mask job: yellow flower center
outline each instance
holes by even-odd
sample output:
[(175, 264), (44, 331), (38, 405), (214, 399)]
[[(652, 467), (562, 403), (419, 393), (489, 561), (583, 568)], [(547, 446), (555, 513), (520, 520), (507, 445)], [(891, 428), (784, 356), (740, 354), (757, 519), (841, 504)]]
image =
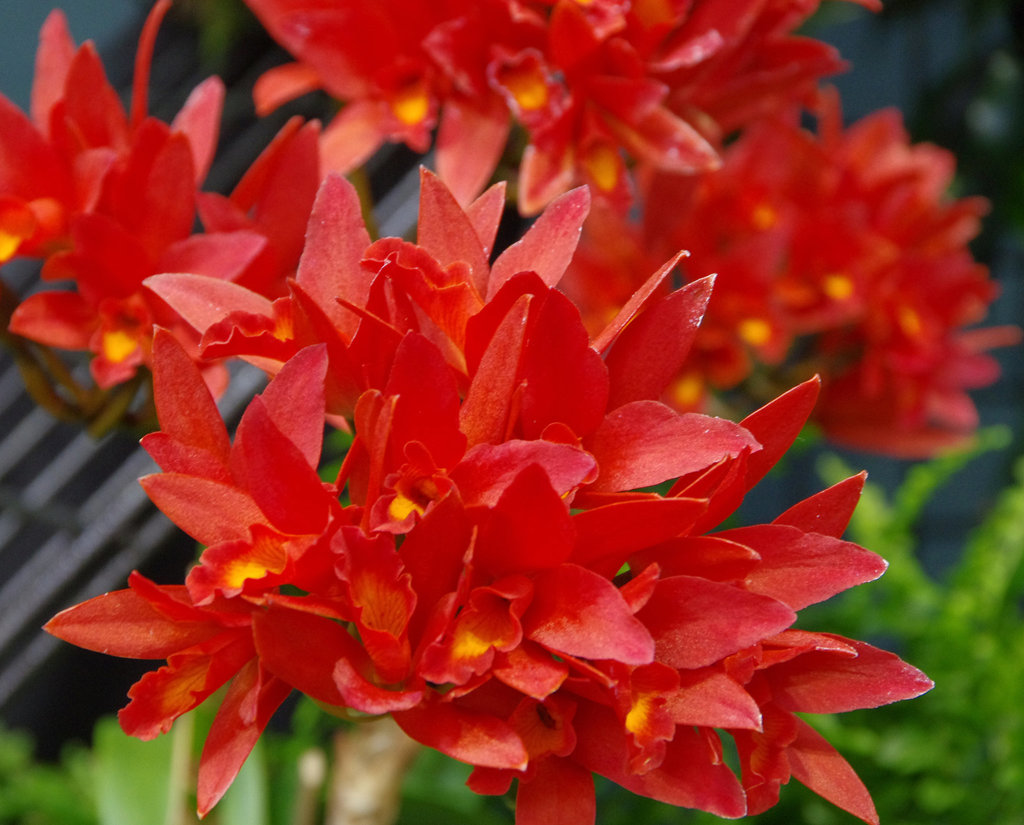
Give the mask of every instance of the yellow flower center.
[(400, 122), (408, 126), (415, 125), (422, 122), (428, 115), (430, 102), (425, 85), (422, 81), (416, 81), (407, 85), (397, 93), (391, 101), (391, 109)]
[(778, 217), (777, 211), (771, 206), (767, 204), (760, 204), (754, 208), (751, 215), (751, 219), (754, 226), (757, 230), (764, 231), (770, 229), (777, 223)]
[(138, 348), (138, 341), (124, 330), (116, 329), (102, 333), (102, 348), (104, 356), (112, 363), (121, 363), (132, 355)]
[(19, 204), (0, 209), (0, 263), (4, 263), (12, 257), (25, 239), (31, 237), (36, 228), (36, 221), (31, 210)]
[(907, 336), (913, 338), (920, 337), (923, 330), (923, 324), (920, 316), (917, 311), (907, 306), (903, 306), (898, 309), (897, 319), (900, 327)]
[(770, 325), (766, 320), (759, 318), (747, 318), (740, 322), (737, 329), (739, 336), (747, 343), (752, 346), (757, 347), (762, 346), (770, 340), (772, 331)]
[(628, 713), (625, 720), (625, 727), (631, 733), (635, 734), (644, 729), (648, 723), (654, 704), (653, 698), (651, 694), (642, 694), (635, 702)]
[(586, 155), (584, 162), (586, 169), (596, 186), (601, 190), (607, 192), (614, 190), (619, 180), (619, 157), (613, 148), (605, 143), (600, 143), (593, 146)]
[(397, 521), (402, 521), (412, 513), (415, 512), (422, 515), (425, 509), (412, 499), (401, 494), (397, 494), (388, 507), (388, 514)]
[(822, 287), (826, 295), (830, 298), (837, 301), (843, 301), (848, 299), (854, 294), (854, 285), (852, 280), (846, 275), (839, 273), (832, 273), (825, 276), (822, 281)]
[(524, 65), (508, 72), (503, 79), (504, 84), (511, 93), (520, 107), (526, 111), (533, 111), (541, 109), (547, 105), (549, 97), (546, 81), (540, 66), (534, 65)]
[(702, 396), (704, 387), (704, 382), (699, 374), (691, 372), (680, 377), (672, 387), (672, 396), (675, 404), (682, 409), (689, 409), (698, 406)]

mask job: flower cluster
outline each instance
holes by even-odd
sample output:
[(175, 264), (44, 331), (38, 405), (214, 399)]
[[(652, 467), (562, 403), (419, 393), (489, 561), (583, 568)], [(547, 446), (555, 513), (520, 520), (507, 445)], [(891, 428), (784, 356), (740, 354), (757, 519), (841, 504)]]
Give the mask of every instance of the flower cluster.
[[(321, 88), (346, 104), (324, 133), (324, 163), (337, 172), (358, 168), (384, 141), (403, 142), (420, 154), (430, 147), (435, 126), (438, 171), (462, 204), (481, 192), (497, 167), (514, 121), (526, 134), (526, 146), (517, 162), (519, 208), (530, 215), (577, 182), (589, 184), (597, 195), (622, 206), (631, 199), (628, 165), (633, 160), (666, 171), (687, 173), (716, 167), (721, 138), (756, 119), (809, 96), (818, 79), (844, 67), (833, 47), (793, 33), (819, 7), (819, 0), (670, 1), (652, 0), (463, 0), (443, 3), (292, 0), (246, 0), (267, 29), (297, 60), (270, 71), (256, 85), (257, 109), (265, 112), (303, 93)], [(858, 0), (876, 10), (877, 0)]]
[[(574, 251), (590, 197), (576, 189), (554, 201), (521, 240), (490, 261), (503, 196), (499, 186), (464, 208), (436, 176), (423, 174), (417, 243), (390, 238), (369, 243), (350, 184), (328, 177), (318, 195), (291, 293), (273, 301), (233, 284), (199, 275), (161, 275), (148, 284), (203, 332), (201, 347), (249, 358), (276, 374), (264, 392), (251, 401), (232, 441), (195, 363), (170, 334), (159, 331), (154, 344), (155, 393), (161, 428), (142, 442), (163, 470), (142, 480), (153, 502), (206, 548), (182, 586), (160, 586), (134, 574), (128, 587), (58, 613), (46, 629), (67, 641), (110, 654), (167, 660), (135, 685), (120, 718), (126, 732), (148, 739), (228, 683), (200, 762), (199, 810), (204, 815), (224, 793), (276, 708), (294, 688), (329, 706), (366, 715), (390, 714), (410, 737), (475, 767), (468, 784), (479, 793), (503, 794), (516, 782), (518, 825), (594, 822), (593, 772), (640, 794), (734, 818), (775, 803), (781, 785), (794, 778), (866, 822), (878, 822), (869, 795), (849, 766), (798, 714), (865, 708), (919, 695), (932, 683), (895, 656), (858, 641), (794, 628), (797, 610), (880, 575), (886, 565), (877, 555), (841, 539), (864, 479), (858, 475), (790, 508), (769, 524), (716, 530), (795, 439), (817, 396), (817, 381), (807, 381), (737, 423), (669, 408), (657, 400), (684, 360), (711, 292), (710, 278), (664, 293), (678, 255), (659, 268), (599, 333), (588, 336), (578, 310), (556, 287)], [(333, 482), (318, 475), (325, 421), (351, 429), (354, 442)], [(740, 775), (725, 764), (723, 735), (735, 741)]]
[(897, 111), (879, 111), (844, 129), (835, 95), (822, 95), (818, 133), (800, 127), (796, 111), (753, 126), (726, 150), (720, 171), (689, 176), (654, 174), (645, 181), (643, 218), (631, 221), (608, 210), (592, 219), (569, 278), (569, 288), (595, 326), (636, 287), (636, 270), (681, 247), (692, 252), (687, 267), (696, 274), (719, 273), (713, 300), (671, 396), (681, 409), (702, 409), (709, 395), (742, 387), (756, 397), (759, 385), (779, 386), (820, 373), (825, 385), (814, 417), (832, 440), (897, 455), (924, 456), (962, 440), (977, 428), (977, 414), (966, 391), (994, 382), (999, 369), (985, 349), (1018, 341), (1019, 331), (1007, 328), (965, 329), (981, 320), (998, 290), (968, 249), (987, 205), (981, 198), (952, 198), (947, 194), (955, 166), (953, 155), (931, 144), (910, 144)]
[[(170, 125), (147, 114), (148, 81), (155, 37), (171, 0), (159, 0), (152, 9), (139, 42), (130, 110), (126, 111), (108, 80), (92, 42), (76, 48), (61, 11), (53, 11), (42, 28), (29, 117), (0, 95), (0, 264), (20, 255), (44, 259), (43, 279), (73, 283), (74, 289), (49, 289), (27, 297), (14, 311), (9, 331), (47, 346), (93, 352), (90, 366), (96, 385), (106, 389), (131, 379), (141, 365), (150, 364), (153, 324), (171, 328), (187, 343), (192, 330), (141, 284), (147, 276), (166, 271), (190, 271), (248, 285), (266, 294), (277, 295), (298, 261), (307, 216), (320, 179), (317, 124), (289, 121), (229, 197), (199, 192), (215, 151), (224, 89), (220, 80), (212, 77), (196, 87)], [(193, 232), (198, 212), (207, 231)]]

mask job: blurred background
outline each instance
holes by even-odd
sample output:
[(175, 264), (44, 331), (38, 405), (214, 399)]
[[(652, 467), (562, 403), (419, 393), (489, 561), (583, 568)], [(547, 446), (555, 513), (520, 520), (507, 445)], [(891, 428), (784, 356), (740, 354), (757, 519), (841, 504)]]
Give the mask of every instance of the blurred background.
[[(867, 467), (872, 484), (850, 536), (890, 559), (893, 568), (881, 582), (808, 616), (805, 625), (869, 639), (897, 651), (937, 679), (937, 690), (915, 703), (819, 723), (867, 782), (887, 823), (1014, 824), (1024, 820), (1024, 746), (1019, 693), (1024, 675), (1024, 635), (1021, 621), (1024, 490), (1015, 472), (1024, 448), (1024, 358), (1019, 348), (996, 353), (1003, 367), (1002, 381), (975, 394), (984, 432), (974, 453), (917, 464), (815, 445), (792, 457), (751, 504), (749, 512), (765, 520), (842, 475)], [(89, 744), (96, 720), (121, 708), (127, 688), (149, 666), (109, 659), (56, 643), (38, 629), (58, 609), (121, 585), (134, 567), (160, 581), (178, 580), (195, 553), (192, 543), (151, 508), (134, 479), (150, 470), (133, 437), (114, 434), (98, 442), (34, 409), (8, 356), (0, 352), (0, 719), (5, 730), (24, 732), (0, 743), (0, 822), (80, 822), (39, 811), (33, 820), (10, 803), (12, 790), (45, 773), (47, 793), (89, 793), (57, 763), (71, 742)], [(1024, 5), (1012, 0), (887, 0), (883, 13), (873, 15), (851, 3), (825, 2), (811, 34), (838, 47), (852, 68), (835, 79), (848, 122), (884, 107), (899, 107), (914, 140), (935, 142), (958, 155), (957, 195), (985, 195), (993, 207), (973, 250), (1002, 287), (986, 325), (1024, 323)], [(149, 103), (155, 114), (170, 117), (193, 86), (212, 72), (222, 75), (229, 88), (218, 159), (206, 187), (226, 192), (290, 113), (322, 113), (324, 100), (304, 99), (257, 123), (252, 112), (250, 86), (262, 71), (285, 60), (238, 0), (179, 1), (160, 32)], [(69, 0), (64, 6), (74, 38), (95, 40), (114, 85), (128, 91), (137, 34), (150, 3), (140, 0)], [(54, 3), (0, 3), (0, 91), (26, 110), (38, 31)], [(437, 807), (427, 796), (459, 787), (435, 760), (427, 760), (411, 781), (403, 822), (511, 822), (510, 814), (493, 800)], [(605, 824), (690, 821), (679, 811), (601, 787), (598, 821)], [(780, 806), (756, 822), (849, 823), (853, 818), (790, 786)], [(372, 180), (379, 199), (415, 206), (415, 186), (401, 176), (415, 165), (398, 151), (394, 172), (378, 167)], [(31, 263), (4, 266), (3, 278), (25, 295), (37, 275)], [(250, 385), (223, 400), (227, 417), (238, 413)]]

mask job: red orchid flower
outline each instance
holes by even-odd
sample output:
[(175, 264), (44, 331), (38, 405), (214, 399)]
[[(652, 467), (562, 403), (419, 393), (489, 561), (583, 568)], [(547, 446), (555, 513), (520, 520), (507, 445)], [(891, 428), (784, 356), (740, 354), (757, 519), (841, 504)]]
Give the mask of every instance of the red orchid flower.
[[(324, 418), (328, 353), (322, 344), (296, 353), (248, 409), (232, 445), (198, 369), (168, 333), (156, 337), (155, 389), (162, 430), (144, 441), (165, 472), (144, 479), (147, 492), (179, 524), (207, 546), (179, 598), (207, 617), (231, 604), (242, 615), (237, 662), (196, 648), (199, 673), (217, 666), (220, 682), (238, 672), (239, 692), (266, 691), (267, 704), (230, 703), (200, 769), (200, 811), (206, 813), (224, 790), (271, 709), (293, 687), (328, 705), (372, 715), (390, 713), (410, 737), (475, 766), (469, 785), (480, 793), (503, 793), (517, 780), (518, 823), (593, 822), (592, 771), (639, 794), (732, 817), (762, 808), (792, 775), (865, 821), (877, 821), (851, 769), (791, 712), (819, 707), (827, 695), (838, 710), (917, 696), (931, 685), (922, 674), (892, 656), (856, 642), (790, 630), (798, 609), (880, 575), (885, 565), (876, 555), (839, 539), (857, 499), (861, 476), (790, 508), (772, 524), (711, 533), (795, 440), (817, 397), (817, 382), (803, 384), (737, 424), (674, 411), (654, 401), (687, 353), (654, 349), (668, 327), (686, 326), (691, 341), (710, 291), (706, 281), (656, 299), (671, 266), (657, 273), (592, 344), (574, 307), (534, 272), (513, 273), (465, 324), (465, 385), (442, 340), (411, 329), (402, 335), (378, 385), (360, 393), (353, 417), (355, 440), (336, 484), (323, 484), (316, 476)], [(68, 610), (48, 628), (71, 641), (102, 649), (107, 636), (118, 638), (120, 604), (137, 602), (123, 591)], [(164, 681), (154, 676), (133, 687), (134, 706), (161, 708), (146, 717), (163, 726), (187, 706), (168, 703)], [(737, 779), (723, 761), (720, 730), (737, 740), (743, 773)], [(157, 638), (171, 632), (148, 614), (135, 624), (158, 623)], [(336, 499), (344, 484), (353, 503), (343, 508)], [(135, 648), (111, 643), (107, 647), (131, 655)], [(175, 651), (168, 674), (185, 663)]]
[[(92, 43), (76, 49), (60, 12), (52, 13), (43, 28), (32, 95), (32, 122), (5, 102), (0, 108), (8, 126), (0, 130), (10, 145), (3, 155), (5, 168), (23, 170), (18, 176), (5, 171), (5, 198), (23, 212), (42, 215), (44, 220), (22, 222), (24, 234), (7, 242), (9, 254), (45, 254), (44, 279), (76, 281), (77, 291), (45, 291), (29, 297), (13, 314), (10, 331), (58, 348), (93, 350), (92, 374), (101, 388), (124, 382), (149, 357), (148, 341), (153, 323), (174, 321), (164, 305), (141, 293), (141, 281), (157, 264), (201, 267), (208, 241), (190, 241), (195, 189), (204, 176), (214, 150), (223, 86), (214, 78), (197, 87), (171, 126), (145, 114), (149, 67), (157, 28), (170, 3), (155, 4), (140, 39), (131, 109), (127, 113), (107, 79)], [(241, 265), (253, 252), (254, 243), (240, 237), (225, 249), (228, 267)], [(32, 191), (20, 184), (32, 178), (24, 170), (41, 170)]]
[[(743, 2), (653, 3), (497, 0), (480, 3), (457, 2), (424, 7), (395, 0), (371, 6), (348, 1), (327, 6), (308, 0), (249, 0), (248, 4), (268, 30), (297, 60), (267, 72), (256, 86), (257, 109), (264, 112), (313, 89), (323, 89), (346, 104), (323, 135), (326, 166), (344, 173), (362, 164), (384, 141), (402, 141), (420, 154), (428, 150), (435, 125), (438, 171), (463, 205), (482, 191), (498, 164), (513, 120), (525, 130), (528, 142), (519, 162), (518, 202), (523, 214), (533, 214), (577, 183), (587, 183), (602, 198), (623, 208), (632, 198), (628, 165), (636, 160), (666, 171), (689, 173), (718, 166), (718, 141), (733, 130), (809, 96), (817, 79), (844, 66), (830, 47), (791, 33), (815, 11), (819, 2)], [(375, 31), (372, 43), (358, 33)], [(865, 0), (862, 5), (877, 10), (879, 3)]]
[(495, 186), (464, 210), (436, 176), (423, 172), (417, 245), (393, 237), (370, 243), (354, 187), (342, 178), (331, 175), (324, 181), (311, 214), (306, 244), (289, 295), (274, 302), (238, 284), (193, 274), (165, 273), (148, 279), (147, 285), (202, 334), (202, 353), (207, 357), (242, 356), (271, 372), (303, 346), (325, 342), (330, 358), (328, 396), (331, 413), (349, 416), (362, 389), (382, 386), (401, 337), (408, 331), (419, 331), (440, 345), (453, 369), (465, 376), (466, 325), (508, 278), (527, 268), (537, 272), (547, 283), (556, 284), (571, 257), (590, 200), (585, 190), (575, 190), (553, 204), (521, 240), (501, 253), (491, 265), (488, 259), (504, 204), (503, 186)]
[(155, 36), (171, 2), (160, 0), (148, 16), (137, 52), (131, 108), (125, 112), (90, 42), (76, 49), (60, 12), (54, 12), (43, 26), (30, 119), (0, 99), (1, 141), (7, 141), (0, 178), (0, 232), (3, 257), (32, 254), (44, 257), (43, 279), (72, 282), (74, 289), (50, 289), (28, 296), (13, 313), (10, 331), (48, 346), (93, 352), (90, 368), (98, 386), (105, 389), (129, 380), (140, 366), (150, 364), (153, 325), (174, 329), (193, 350), (198, 342), (174, 312), (141, 284), (147, 276), (159, 271), (186, 271), (247, 283), (268, 294), (278, 294), (297, 264), (305, 224), (319, 178), (315, 125), (289, 124), (253, 167), (230, 200), (201, 195), (206, 233), (193, 234), (198, 192), (215, 148), (224, 85), (213, 77), (195, 89), (171, 125), (146, 115), (146, 96)]
[(895, 112), (878, 112), (845, 130), (840, 127), (837, 99), (826, 94), (821, 103), (822, 120), (817, 135), (799, 127), (794, 115), (751, 128), (727, 150), (722, 170), (689, 178), (655, 175), (648, 184), (643, 224), (628, 224), (607, 209), (593, 216), (565, 286), (597, 327), (638, 282), (634, 273), (681, 245), (692, 252), (686, 266), (697, 273), (718, 271), (715, 295), (671, 396), (682, 409), (700, 409), (711, 392), (749, 386), (762, 376), (822, 373), (825, 390), (814, 417), (830, 437), (848, 444), (899, 455), (927, 455), (966, 438), (977, 427), (977, 415), (966, 391), (993, 382), (999, 371), (985, 349), (1017, 342), (1020, 332), (1006, 328), (964, 330), (978, 321), (997, 293), (995, 285), (967, 249), (985, 206), (978, 198), (951, 199), (946, 195), (952, 173), (952, 156), (934, 146), (910, 144)]

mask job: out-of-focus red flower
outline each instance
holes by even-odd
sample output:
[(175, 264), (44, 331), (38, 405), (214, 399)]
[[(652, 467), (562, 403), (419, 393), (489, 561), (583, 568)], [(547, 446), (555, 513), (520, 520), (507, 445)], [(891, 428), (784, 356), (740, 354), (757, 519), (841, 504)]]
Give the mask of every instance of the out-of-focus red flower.
[(294, 276), (302, 252), (306, 228), (317, 191), (322, 180), (318, 143), (321, 125), (316, 121), (304, 122), (296, 116), (288, 121), (248, 169), (229, 196), (206, 192), (198, 192), (198, 211), (206, 233), (256, 232), (264, 241), (262, 248), (240, 273), (229, 279), (271, 299), (285, 295), (287, 280)]
[(754, 126), (726, 151), (720, 171), (689, 177), (654, 175), (648, 182), (643, 222), (630, 224), (608, 210), (593, 219), (566, 285), (595, 325), (630, 294), (630, 272), (642, 271), (668, 249), (685, 248), (692, 253), (686, 264), (694, 273), (718, 272), (715, 294), (673, 396), (681, 408), (700, 408), (710, 392), (730, 390), (819, 372), (824, 379), (823, 396), (814, 416), (830, 437), (849, 444), (901, 455), (926, 455), (967, 437), (977, 426), (977, 415), (966, 391), (992, 382), (999, 370), (984, 350), (1018, 340), (1016, 329), (966, 329), (981, 320), (998, 288), (967, 249), (987, 205), (979, 198), (953, 199), (946, 194), (955, 167), (951, 154), (931, 145), (910, 144), (896, 112), (883, 110), (843, 130), (835, 97), (824, 96), (818, 135), (798, 127), (795, 117), (779, 118)]
[(171, 125), (146, 114), (148, 79), (156, 32), (171, 2), (162, 0), (153, 6), (139, 42), (130, 110), (125, 111), (90, 42), (76, 49), (59, 10), (50, 14), (41, 33), (30, 119), (2, 97), (0, 106), (0, 262), (20, 254), (44, 258), (43, 279), (73, 283), (73, 289), (46, 290), (27, 297), (12, 315), (10, 331), (48, 346), (93, 352), (90, 367), (97, 385), (105, 389), (132, 378), (139, 366), (150, 362), (153, 324), (175, 329), (187, 342), (190, 331), (164, 303), (141, 285), (146, 277), (161, 271), (189, 271), (246, 283), (277, 295), (297, 263), (304, 227), (319, 178), (315, 125), (290, 124), (255, 165), (229, 201), (205, 194), (202, 213), (208, 232), (194, 235), (197, 193), (211, 162), (218, 134), (223, 85), (212, 77), (194, 90)]
[[(206, 547), (179, 594), (201, 639), (182, 633), (165, 646), (122, 643), (121, 605), (131, 607), (131, 639), (151, 624), (156, 639), (174, 635), (162, 615), (146, 615), (128, 590), (59, 613), (47, 629), (71, 642), (124, 654), (168, 655), (171, 673), (188, 654), (205, 677), (193, 696), (237, 673), (236, 683), (200, 766), (199, 809), (204, 814), (218, 801), (286, 685), (342, 711), (391, 715), (410, 737), (475, 767), (468, 784), (479, 793), (504, 793), (517, 781), (517, 823), (594, 822), (593, 772), (640, 794), (734, 818), (771, 804), (779, 786), (794, 777), (869, 823), (878, 820), (852, 769), (792, 712), (873, 706), (917, 695), (931, 687), (923, 673), (860, 642), (791, 629), (799, 609), (882, 574), (880, 557), (841, 538), (864, 480), (858, 476), (791, 508), (771, 524), (714, 532), (794, 441), (817, 398), (818, 382), (809, 380), (736, 424), (697, 413), (679, 413), (657, 400), (685, 358), (711, 294), (710, 278), (663, 293), (678, 256), (656, 271), (599, 333), (588, 335), (576, 306), (555, 287), (574, 249), (586, 209), (585, 193), (573, 191), (551, 205), (525, 237), (487, 265), (500, 192), (462, 209), (436, 177), (424, 175), (417, 244), (387, 238), (368, 245), (349, 188), (337, 177), (323, 184), (294, 292), (233, 317), (225, 341), (263, 325), (265, 363), (277, 375), (246, 411), (232, 444), (194, 362), (167, 333), (157, 335), (154, 376), (161, 430), (144, 441), (164, 471), (142, 480), (153, 501)], [(344, 414), (355, 436), (334, 484), (316, 475), (327, 410)], [(152, 726), (163, 726), (194, 702), (170, 702), (166, 679), (146, 676), (131, 692)], [(209, 649), (229, 605), (239, 614), (238, 658), (223, 662)], [(217, 299), (215, 281), (164, 275), (153, 286), (173, 300), (190, 292)], [(350, 375), (354, 401), (346, 411), (327, 406), (339, 374)], [(722, 730), (737, 740), (741, 776), (724, 763)], [(302, 336), (274, 336), (272, 323), (301, 318)], [(364, 331), (376, 346), (361, 350)]]
[[(428, 149), (436, 126), (437, 169), (462, 203), (468, 203), (484, 188), (504, 151), (511, 120), (525, 130), (528, 143), (519, 160), (518, 203), (524, 214), (533, 214), (576, 183), (588, 183), (600, 197), (622, 206), (630, 201), (629, 163), (637, 160), (667, 171), (687, 173), (717, 167), (719, 139), (733, 130), (810, 95), (818, 79), (844, 66), (831, 46), (792, 34), (818, 7), (818, 0), (795, 3), (786, 1), (606, 2), (495, 0), (422, 4), (393, 0), (369, 5), (351, 0), (327, 5), (313, 0), (247, 0), (252, 11), (297, 61), (267, 72), (256, 86), (257, 109), (265, 112), (298, 95), (320, 88), (346, 104), (324, 134), (324, 156), (329, 168), (345, 173), (361, 164), (385, 141), (403, 142), (421, 154)], [(875, 10), (878, 2), (861, 3)]]

